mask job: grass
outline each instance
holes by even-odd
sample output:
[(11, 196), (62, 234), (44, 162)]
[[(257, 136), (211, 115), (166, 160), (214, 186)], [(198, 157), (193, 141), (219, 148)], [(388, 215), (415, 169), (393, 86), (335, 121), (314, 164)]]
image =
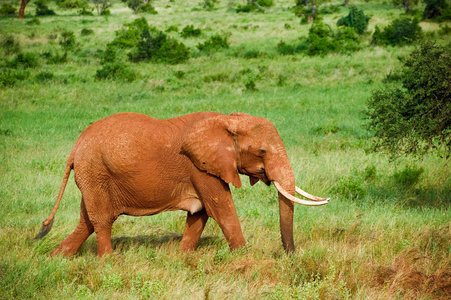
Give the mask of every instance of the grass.
[[(95, 72), (100, 68), (101, 53), (123, 25), (138, 17), (120, 3), (115, 3), (109, 17), (79, 17), (74, 10), (62, 10), (48, 4), (59, 15), (39, 18), (41, 25), (25, 25), (34, 13), (33, 1), (27, 7), (25, 21), (0, 16), (0, 38), (12, 34), (22, 51), (38, 55), (38, 67), (27, 69), (28, 76), (14, 85), (0, 88), (0, 212), (0, 299), (58, 298), (77, 299), (174, 299), (414, 299), (446, 298), (450, 296), (451, 253), (450, 170), (445, 161), (432, 155), (416, 161), (406, 157), (393, 162), (383, 153), (368, 152), (371, 142), (364, 126), (365, 102), (386, 76), (413, 47), (367, 47), (350, 55), (307, 56), (303, 54), (281, 55), (276, 50), (281, 39), (291, 43), (308, 34), (309, 25), (303, 25), (287, 8), (293, 5), (289, 0), (278, 3), (265, 13), (238, 14), (227, 9), (227, 2), (218, 2), (213, 11), (203, 10), (196, 1), (174, 2), (154, 1), (158, 14), (145, 17), (161, 31), (173, 25), (180, 31), (167, 33), (192, 48), (192, 56), (186, 63), (175, 65), (141, 63), (128, 65), (140, 76), (132, 82), (95, 80)], [(315, 208), (296, 207), (294, 235), (297, 252), (289, 256), (284, 253), (280, 240), (276, 191), (261, 184), (251, 187), (243, 177), (243, 188), (232, 190), (247, 246), (231, 253), (217, 223), (209, 220), (198, 250), (190, 255), (179, 253), (178, 249), (184, 226), (185, 212), (174, 212), (139, 218), (120, 216), (113, 228), (113, 255), (97, 260), (95, 236), (91, 236), (74, 257), (50, 259), (49, 254), (74, 228), (78, 221), (80, 194), (71, 176), (52, 231), (41, 241), (32, 240), (55, 201), (67, 157), (77, 137), (90, 123), (116, 112), (133, 111), (164, 119), (205, 109), (226, 113), (238, 111), (268, 118), (275, 124), (286, 146), (298, 184), (310, 193), (333, 198), (328, 206)], [(388, 24), (402, 12), (386, 3), (372, 1), (357, 3), (371, 18), (369, 29)], [(77, 44), (65, 63), (49, 64), (43, 53), (62, 50), (58, 43), (64, 28), (74, 32)], [(230, 48), (207, 54), (198, 52), (196, 45), (214, 34), (230, 33)], [(180, 32), (187, 24), (202, 29), (202, 36), (182, 40)], [(332, 26), (348, 11), (342, 8), (339, 13), (324, 16), (324, 21)], [(439, 26), (423, 21), (420, 25), (434, 36)], [(3, 62), (14, 59), (16, 53), (2, 52)], [(82, 29), (93, 29), (94, 35), (81, 36)], [(245, 86), (250, 80), (256, 84), (252, 90)], [(37, 77), (44, 72), (54, 75)], [(369, 45), (370, 36), (362, 38)], [(440, 37), (449, 42), (449, 35)]]

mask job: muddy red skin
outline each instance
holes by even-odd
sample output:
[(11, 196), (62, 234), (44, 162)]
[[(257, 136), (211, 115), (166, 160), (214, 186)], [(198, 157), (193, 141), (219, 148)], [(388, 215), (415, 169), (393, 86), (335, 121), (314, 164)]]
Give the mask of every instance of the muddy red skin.
[[(269, 185), (271, 181), (278, 181), (289, 194), (295, 194), (294, 176), (282, 141), (276, 129), (271, 122), (263, 118), (242, 114), (227, 115), (210, 112), (201, 112), (164, 120), (156, 119), (142, 114), (130, 113), (116, 114), (97, 121), (85, 129), (78, 139), (69, 157), (63, 182), (55, 207), (50, 216), (44, 223), (44, 228), (52, 222), (71, 170), (75, 172), (75, 181), (82, 194), (80, 209), (80, 220), (76, 228), (51, 254), (68, 256), (73, 255), (90, 235), (95, 231), (97, 239), (97, 253), (99, 257), (112, 252), (111, 229), (114, 221), (122, 214), (134, 216), (152, 215), (166, 211), (179, 210), (187, 211), (186, 225), (180, 247), (185, 252), (195, 250), (209, 216), (219, 224), (229, 245), (232, 250), (244, 245), (244, 239), (229, 187), (230, 182), (236, 187), (242, 186), (239, 174), (249, 175), (252, 186), (260, 180)], [(293, 203), (279, 194), (282, 242), (287, 251), (294, 251), (293, 232)]]

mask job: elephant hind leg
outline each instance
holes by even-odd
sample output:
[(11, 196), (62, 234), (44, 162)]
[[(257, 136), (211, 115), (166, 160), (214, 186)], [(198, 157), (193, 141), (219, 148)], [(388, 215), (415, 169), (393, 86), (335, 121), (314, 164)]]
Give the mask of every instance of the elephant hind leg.
[(58, 255), (69, 256), (74, 255), (83, 243), (93, 232), (94, 228), (88, 217), (88, 215), (85, 204), (83, 198), (80, 207), (80, 220), (77, 226), (73, 232), (66, 239), (61, 242), (59, 246), (51, 251), (51, 256), (53, 257)]
[(207, 221), (209, 217), (204, 209), (200, 211), (192, 214), (188, 211), (185, 229), (181, 243), (180, 248), (181, 251), (186, 252), (194, 251), (197, 248), (200, 237)]

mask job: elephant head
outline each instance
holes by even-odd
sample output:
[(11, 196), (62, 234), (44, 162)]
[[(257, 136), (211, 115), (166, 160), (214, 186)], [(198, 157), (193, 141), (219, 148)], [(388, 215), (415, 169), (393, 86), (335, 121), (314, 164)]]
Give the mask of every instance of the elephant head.
[[(309, 194), (296, 187), (294, 175), (283, 143), (274, 125), (267, 119), (240, 113), (228, 115), (219, 115), (202, 120), (196, 123), (187, 134), (182, 149), (195, 165), (199, 169), (220, 178), (227, 183), (231, 183), (238, 188), (242, 185), (239, 173), (249, 176), (251, 186), (260, 180), (269, 186), (272, 182), (278, 191), (281, 233), (283, 245), (287, 253), (295, 250), (293, 239), (293, 224), (294, 202), (306, 205), (322, 205), (328, 203), (329, 198), (320, 198)], [(314, 201), (302, 200), (294, 197), (296, 191), (303, 196)]]

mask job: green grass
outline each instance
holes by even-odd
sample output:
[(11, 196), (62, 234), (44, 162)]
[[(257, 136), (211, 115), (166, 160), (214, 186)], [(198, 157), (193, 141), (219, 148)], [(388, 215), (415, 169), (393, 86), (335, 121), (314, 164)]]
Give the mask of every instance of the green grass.
[[(101, 53), (123, 25), (138, 17), (121, 3), (115, 3), (109, 17), (79, 17), (74, 10), (62, 10), (49, 3), (58, 15), (39, 18), (41, 25), (25, 25), (34, 13), (33, 1), (27, 7), (25, 20), (0, 16), (0, 39), (12, 34), (23, 52), (36, 53), (39, 66), (27, 70), (28, 76), (14, 85), (0, 88), (0, 216), (0, 299), (141, 299), (226, 299), (422, 299), (443, 298), (450, 295), (451, 253), (451, 214), (449, 208), (451, 196), (451, 173), (446, 161), (431, 155), (418, 162), (407, 157), (391, 162), (384, 153), (372, 153), (364, 116), (365, 104), (374, 89), (379, 88), (384, 77), (399, 64), (398, 58), (410, 53), (413, 47), (369, 47), (370, 35), (363, 36), (365, 48), (350, 55), (329, 55), (322, 57), (277, 54), (277, 44), (281, 41), (294, 42), (308, 34), (309, 25), (302, 25), (288, 8), (294, 3), (282, 0), (265, 13), (238, 14), (227, 9), (227, 1), (216, 3), (214, 11), (204, 11), (196, 0), (180, 2), (154, 1), (158, 14), (145, 16), (150, 23), (163, 31), (173, 24), (180, 30), (188, 24), (203, 30), (200, 37), (182, 39), (178, 32), (167, 33), (191, 47), (192, 57), (186, 63), (175, 65), (141, 63), (128, 65), (140, 75), (136, 81), (96, 81), (95, 74), (100, 67)], [(37, 242), (32, 240), (52, 208), (60, 186), (66, 160), (77, 137), (90, 123), (116, 112), (133, 111), (163, 119), (203, 110), (227, 113), (240, 111), (268, 118), (275, 124), (286, 146), (298, 184), (310, 193), (333, 197), (329, 205), (316, 208), (296, 207), (294, 235), (297, 252), (287, 256), (281, 245), (275, 188), (260, 184), (251, 187), (245, 177), (242, 189), (231, 189), (248, 246), (231, 253), (218, 225), (210, 219), (197, 251), (186, 256), (178, 251), (185, 218), (185, 212), (173, 212), (142, 218), (120, 216), (113, 228), (113, 255), (97, 259), (95, 236), (89, 238), (74, 257), (50, 259), (49, 254), (76, 226), (79, 216), (80, 194), (71, 176), (52, 230), (45, 238)], [(378, 24), (384, 26), (403, 12), (384, 2), (370, 1), (357, 4), (371, 17), (369, 32)], [(45, 52), (62, 51), (57, 41), (65, 28), (75, 33), (77, 45), (65, 63), (49, 64)], [(208, 54), (200, 53), (195, 46), (213, 35), (229, 32), (230, 48)], [(324, 21), (332, 26), (348, 11), (342, 7), (340, 13), (324, 16)], [(437, 38), (439, 26), (422, 21), (421, 26)], [(7, 54), (2, 48), (0, 65), (15, 58), (15, 52)], [(83, 28), (94, 30), (94, 35), (80, 36)], [(245, 88), (250, 79), (255, 82), (255, 91)], [(53, 73), (51, 78), (36, 77), (42, 72)], [(451, 40), (449, 36), (441, 36), (440, 43)]]

